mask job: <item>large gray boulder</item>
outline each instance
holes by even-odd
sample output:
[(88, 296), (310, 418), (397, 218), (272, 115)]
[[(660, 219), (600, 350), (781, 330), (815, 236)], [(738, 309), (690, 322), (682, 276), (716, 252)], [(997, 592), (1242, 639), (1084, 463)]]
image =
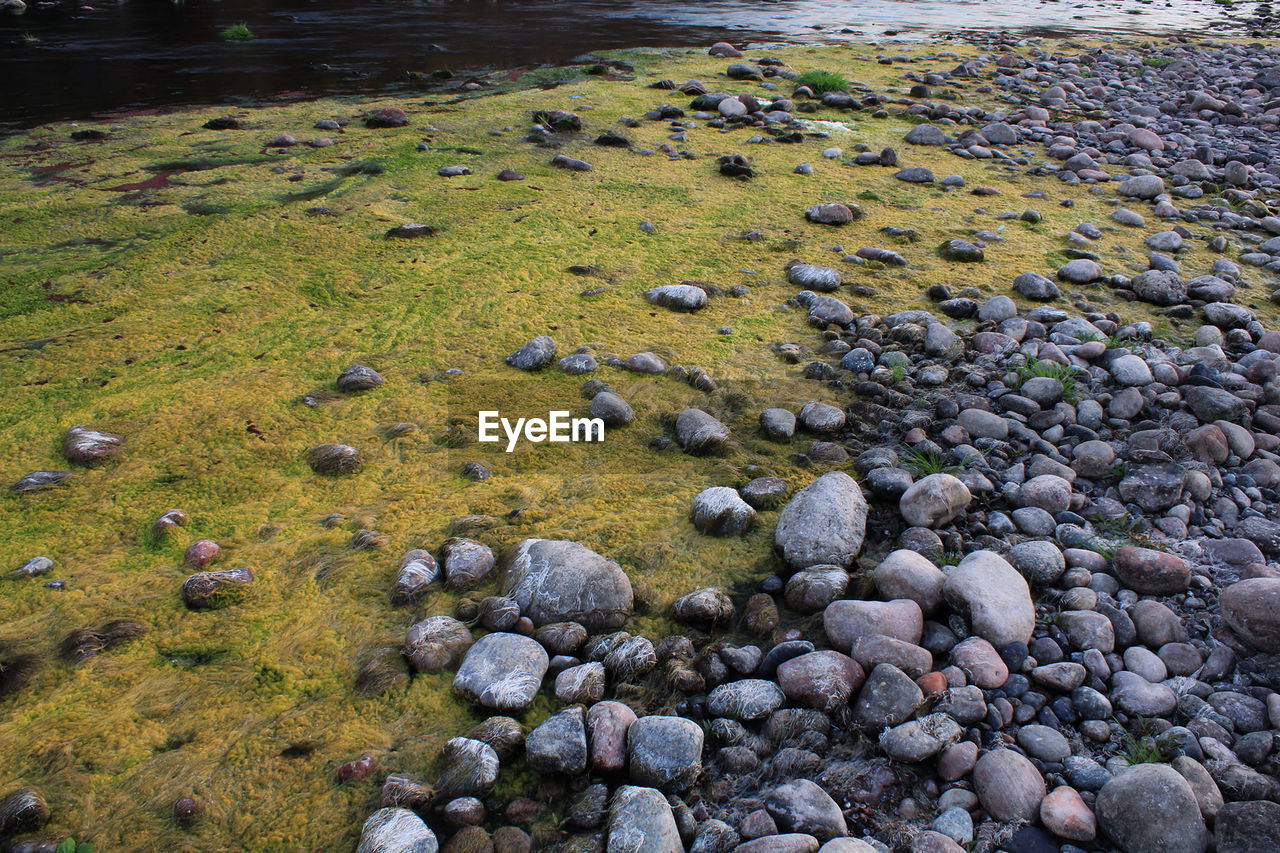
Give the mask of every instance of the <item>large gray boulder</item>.
[(1125, 853), (1204, 853), (1208, 843), (1208, 834), (1192, 788), (1185, 778), (1169, 765), (1151, 763), (1133, 766), (1118, 774), (1104, 785), (1098, 795), (1095, 809), (1101, 830)]
[(707, 709), (713, 716), (730, 718), (743, 721), (751, 721), (765, 718), (775, 711), (785, 703), (786, 697), (781, 688), (773, 681), (755, 678), (749, 678), (720, 685), (710, 692), (707, 698)]
[(787, 271), (787, 278), (789, 283), (806, 289), (823, 292), (832, 292), (837, 290), (843, 281), (841, 275), (837, 270), (824, 266), (805, 264), (792, 264)]
[(437, 781), (437, 789), (443, 797), (484, 797), (494, 788), (500, 768), (500, 760), (495, 749), (487, 743), (473, 738), (457, 737), (448, 740), (442, 751), (440, 776)]
[(1249, 410), (1246, 403), (1227, 390), (1205, 386), (1188, 386), (1183, 391), (1184, 398), (1188, 407), (1204, 425), (1220, 420), (1239, 422)]
[(1176, 305), (1187, 298), (1187, 284), (1174, 272), (1166, 270), (1149, 270), (1138, 274), (1132, 280), (1133, 291), (1140, 300), (1162, 306)]
[(507, 365), (528, 371), (536, 371), (551, 363), (556, 353), (556, 346), (554, 340), (547, 336), (540, 336), (531, 340), (506, 359)]
[(1220, 594), (1219, 603), (1223, 619), (1235, 634), (1251, 646), (1265, 652), (1272, 653), (1280, 652), (1280, 579), (1264, 577), (1243, 580), (1231, 585)]
[(526, 740), (526, 759), (531, 768), (542, 773), (561, 773), (571, 775), (582, 773), (587, 769), (588, 751), (586, 721), (584, 709), (579, 705), (564, 709), (549, 717), (529, 734)]
[(943, 472), (926, 476), (912, 484), (899, 500), (900, 511), (910, 526), (935, 528), (944, 526), (963, 514), (972, 497), (968, 488), (955, 476)]
[(847, 835), (848, 831), (841, 809), (828, 793), (812, 781), (805, 779), (798, 779), (776, 788), (766, 796), (765, 806), (782, 831), (812, 835), (822, 841)]
[(662, 286), (646, 291), (645, 298), (651, 303), (677, 311), (692, 312), (704, 307), (707, 303), (707, 294), (703, 289), (692, 285), (679, 284)]
[(715, 536), (742, 536), (753, 527), (757, 519), (756, 510), (746, 503), (734, 488), (719, 486), (709, 488), (698, 494), (693, 501), (689, 518), (697, 530)]
[(899, 549), (889, 553), (873, 572), (874, 581), (879, 592), (887, 599), (909, 599), (915, 601), (925, 613), (932, 612), (942, 601), (942, 589), (947, 576), (927, 558), (917, 552), (906, 549)]
[(495, 710), (516, 711), (527, 708), (540, 688), (542, 680), (549, 666), (549, 658), (543, 646), (531, 638), (511, 633), (490, 633), (479, 639), (467, 652), (453, 682), (453, 690), (470, 701)]
[(410, 810), (402, 808), (383, 808), (373, 813), (364, 823), (360, 840), (356, 853), (437, 853), (439, 848), (435, 836), (419, 816)]
[(1280, 849), (1280, 804), (1265, 800), (1243, 802), (1233, 802), (1222, 807), (1217, 816), (1215, 823), (1218, 853), (1270, 853)]
[(916, 145), (924, 145), (941, 146), (946, 144), (947, 138), (943, 131), (937, 126), (929, 124), (920, 124), (912, 128), (905, 136), (905, 142)]
[(1035, 611), (1027, 582), (1020, 573), (999, 555), (991, 551), (983, 550), (971, 553), (949, 572), (943, 587), (944, 598), (954, 608), (967, 616), (975, 633), (999, 649), (1016, 642), (1028, 643), (1035, 627)]
[(655, 787), (667, 793), (683, 790), (696, 782), (702, 770), (703, 729), (694, 721), (676, 716), (654, 715), (638, 718), (627, 731), (630, 778), (636, 783)]
[(473, 642), (470, 630), (466, 625), (451, 617), (440, 615), (415, 623), (407, 632), (404, 653), (413, 669), (418, 672), (437, 672), (455, 665), (471, 646)]
[(1007, 749), (996, 749), (981, 757), (974, 768), (973, 775), (975, 790), (984, 809), (995, 819), (1001, 821), (1031, 821), (1038, 815), (1041, 803), (1046, 795), (1046, 787), (1043, 777), (1029, 759), (1017, 752)]
[(1158, 176), (1154, 175), (1140, 175), (1128, 179), (1119, 184), (1117, 188), (1120, 195), (1148, 200), (1153, 199), (1165, 191), (1164, 181)]
[(715, 453), (723, 448), (729, 441), (731, 436), (729, 428), (709, 413), (697, 408), (690, 408), (682, 411), (677, 417), (675, 425), (676, 442), (690, 455), (703, 455)]
[(606, 853), (685, 853), (685, 848), (680, 836), (671, 808), (665, 796), (655, 788), (624, 785), (614, 795), (609, 811)]
[(784, 562), (793, 569), (801, 569), (816, 565), (835, 565), (845, 569), (851, 566), (863, 545), (868, 507), (860, 487), (849, 475), (838, 470), (825, 474), (797, 493), (780, 513), (775, 532), (775, 547)]
[(625, 624), (633, 609), (633, 591), (627, 575), (616, 563), (575, 542), (562, 540), (528, 539), (519, 545), (510, 559), (503, 581), (502, 594), (515, 599), (523, 613), (537, 625), (571, 621), (580, 623), (593, 633), (614, 630)]

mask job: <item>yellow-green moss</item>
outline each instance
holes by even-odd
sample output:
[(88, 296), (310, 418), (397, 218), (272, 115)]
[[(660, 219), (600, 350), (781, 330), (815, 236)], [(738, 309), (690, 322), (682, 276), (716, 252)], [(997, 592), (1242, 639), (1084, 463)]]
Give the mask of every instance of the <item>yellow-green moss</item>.
[[(41, 494), (1, 496), (0, 569), (46, 554), (69, 589), (52, 593), (35, 580), (0, 581), (0, 634), (46, 661), (27, 689), (0, 704), (0, 790), (31, 783), (45, 790), (58, 826), (104, 849), (296, 851), (350, 847), (374, 796), (377, 777), (338, 787), (333, 769), (369, 751), (386, 771), (428, 776), (441, 742), (482, 717), (450, 697), (448, 675), (416, 677), (408, 689), (369, 699), (352, 690), (357, 663), (370, 647), (399, 643), (416, 618), (451, 611), (453, 597), (440, 592), (415, 609), (392, 609), (386, 599), (400, 552), (438, 546), (458, 516), (490, 516), (480, 538), (498, 550), (528, 536), (573, 538), (619, 561), (631, 574), (641, 608), (633, 629), (660, 636), (670, 600), (696, 586), (740, 584), (771, 573), (772, 512), (743, 540), (701, 537), (686, 522), (690, 498), (709, 485), (740, 483), (755, 464), (799, 486), (813, 477), (782, 448), (755, 437), (758, 410), (836, 396), (777, 359), (768, 343), (817, 341), (799, 311), (784, 311), (786, 260), (839, 264), (830, 247), (892, 246), (910, 261), (901, 269), (844, 268), (847, 281), (875, 288), (875, 297), (847, 297), (858, 313), (922, 307), (934, 282), (1004, 294), (1017, 273), (1057, 267), (1065, 233), (1083, 220), (1106, 225), (1108, 196), (902, 143), (908, 120), (824, 111), (801, 117), (848, 123), (828, 141), (744, 146), (749, 131), (694, 130), (687, 146), (699, 159), (675, 160), (589, 145), (593, 136), (680, 94), (646, 89), (653, 80), (699, 78), (730, 90), (759, 91), (722, 78), (723, 63), (696, 51), (633, 51), (636, 80), (575, 79), (549, 91), (511, 85), (446, 103), (414, 97), (324, 100), (237, 110), (244, 131), (202, 130), (215, 109), (119, 119), (105, 143), (73, 143), (64, 124), (1, 141), (0, 416), (6, 482), (38, 468), (66, 468), (57, 444), (66, 428), (83, 422), (127, 436), (120, 458)], [(473, 432), (479, 408), (536, 416), (556, 407), (584, 411), (579, 377), (516, 374), (501, 360), (532, 336), (548, 333), (565, 354), (589, 344), (600, 356), (653, 350), (674, 363), (702, 366), (746, 403), (739, 410), (670, 379), (601, 372), (637, 410), (637, 422), (598, 445), (541, 445), (508, 455), (495, 445), (446, 446), (440, 439), (455, 422)], [(183, 548), (197, 537), (219, 541), (225, 566), (251, 565), (258, 580), (245, 600), (214, 612), (188, 612), (180, 602)], [(672, 413), (699, 404), (727, 418), (742, 446), (729, 456), (701, 459), (647, 449)], [(1001, 189), (990, 199), (897, 183), (890, 169), (847, 167), (819, 155), (826, 145), (896, 147), (903, 163)], [(825, 69), (891, 94), (906, 94), (905, 65), (878, 65), (870, 48), (772, 50), (799, 71)], [(550, 168), (551, 151), (521, 141), (532, 109), (574, 109), (589, 130), (562, 150), (598, 166), (582, 175)], [(69, 630), (125, 616), (148, 624), (149, 635), (73, 667), (55, 661), (55, 646)], [(643, 302), (646, 288), (689, 279), (753, 287), (746, 298), (719, 297), (697, 315), (676, 315)], [(310, 473), (303, 453), (326, 440), (354, 444), (367, 460), (363, 473), (333, 480)], [(354, 361), (379, 369), (387, 384), (368, 393), (301, 405)], [(941, 241), (1005, 225), (983, 265), (948, 265), (933, 253)], [(281, 131), (312, 140), (314, 121), (331, 116), (351, 121), (332, 148), (263, 152), (261, 146)], [(804, 207), (825, 200), (859, 201), (867, 218), (839, 231), (804, 222)], [(1133, 272), (1143, 260), (1137, 241), (1162, 225), (1098, 241), (1107, 269)], [(717, 176), (714, 155), (746, 152), (761, 174), (749, 184)], [(357, 116), (391, 104), (406, 109), (413, 124), (398, 130), (365, 130)], [(189, 833), (173, 823), (170, 805), (183, 794), (199, 797), (207, 812)], [(186, 509), (192, 523), (160, 543), (147, 530), (171, 506)], [(440, 235), (417, 241), (384, 240), (386, 229), (412, 220), (440, 227)], [(349, 535), (366, 527), (388, 535), (387, 551), (349, 551)], [(643, 148), (668, 142), (666, 122), (625, 131)], [(1145, 310), (1088, 289), (1094, 303), (1136, 320)], [(1045, 216), (1040, 226), (996, 221), (995, 214), (1033, 207)], [(878, 230), (886, 225), (915, 227), (919, 242), (901, 247)], [(180, 169), (166, 186), (132, 192), (113, 189)], [(468, 460), (488, 465), (493, 479), (475, 484), (458, 476)], [(422, 431), (388, 441), (379, 425), (414, 421)], [(439, 179), (437, 167), (466, 163), (473, 176)], [(598, 265), (604, 278), (571, 276), (569, 264)], [(1209, 254), (1195, 247), (1183, 264), (1207, 268)], [(525, 172), (525, 182), (494, 181), (503, 167)], [(318, 524), (332, 512), (346, 519), (337, 530)], [(1001, 106), (969, 90), (963, 103)], [(816, 167), (811, 178), (791, 173), (805, 159)], [(946, 60), (910, 66), (916, 72), (955, 65)], [(767, 237), (758, 244), (736, 239), (753, 228)], [(292, 759), (281, 752), (301, 743), (312, 751)], [(462, 377), (427, 382), (455, 366)], [(1048, 200), (1018, 198), (1034, 187)]]

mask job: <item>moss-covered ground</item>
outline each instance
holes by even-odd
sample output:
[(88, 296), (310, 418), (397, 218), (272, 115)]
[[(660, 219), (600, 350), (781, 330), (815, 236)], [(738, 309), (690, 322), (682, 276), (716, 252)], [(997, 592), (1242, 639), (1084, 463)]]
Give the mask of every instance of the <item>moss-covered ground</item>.
[[(786, 309), (784, 263), (793, 258), (835, 266), (875, 295), (842, 294), (858, 314), (925, 307), (931, 283), (1005, 294), (1017, 273), (1057, 269), (1069, 229), (1086, 220), (1109, 226), (1110, 196), (901, 142), (910, 121), (823, 109), (802, 118), (833, 121), (830, 140), (746, 146), (751, 130), (693, 129), (682, 160), (636, 153), (669, 143), (667, 122), (619, 127), (663, 102), (688, 107), (687, 96), (646, 88), (655, 80), (701, 78), (712, 90), (762, 91), (724, 78), (725, 62), (694, 50), (619, 53), (637, 69), (631, 80), (549, 73), (477, 93), (330, 99), (235, 110), (244, 130), (201, 129), (225, 108), (117, 118), (104, 141), (72, 141), (72, 125), (47, 126), (0, 142), (0, 477), (10, 483), (32, 470), (68, 468), (59, 447), (66, 428), (82, 423), (126, 436), (120, 457), (41, 493), (0, 495), (0, 568), (46, 554), (57, 566), (46, 579), (0, 580), (0, 641), (41, 661), (27, 686), (0, 700), (0, 794), (22, 784), (41, 787), (53, 808), (53, 828), (108, 850), (290, 851), (350, 849), (382, 775), (339, 786), (335, 767), (370, 752), (383, 770), (428, 778), (441, 742), (481, 718), (450, 696), (448, 675), (415, 677), (408, 688), (369, 698), (352, 688), (358, 662), (371, 647), (399, 644), (414, 620), (452, 610), (456, 596), (438, 591), (417, 608), (391, 608), (386, 597), (402, 552), (415, 546), (434, 550), (458, 528), (500, 550), (528, 536), (574, 538), (628, 569), (641, 603), (634, 629), (660, 636), (671, 599), (698, 586), (739, 584), (770, 574), (773, 514), (741, 541), (699, 536), (686, 521), (690, 499), (708, 485), (740, 485), (760, 468), (801, 486), (814, 474), (754, 429), (761, 408), (837, 396), (778, 358), (770, 343), (818, 344), (801, 311)], [(602, 358), (652, 349), (672, 363), (706, 367), (722, 390), (707, 396), (672, 378), (640, 376), (605, 367), (598, 374), (634, 405), (638, 420), (600, 445), (536, 445), (509, 455), (498, 445), (453, 440), (474, 433), (478, 409), (530, 417), (565, 407), (584, 414), (580, 379), (552, 370), (530, 376), (504, 366), (503, 358), (536, 334), (553, 335), (562, 355), (588, 345)], [(891, 97), (906, 97), (905, 72), (952, 69), (954, 58), (880, 65), (872, 47), (772, 50), (797, 71), (829, 70)], [(221, 567), (252, 566), (258, 581), (243, 601), (217, 611), (189, 612), (179, 599), (185, 546), (201, 537), (222, 544)], [(696, 458), (648, 447), (685, 405), (702, 405), (731, 424), (741, 448), (724, 457)], [(847, 167), (821, 150), (896, 147), (903, 163), (1001, 190), (990, 198), (895, 182), (892, 169)], [(597, 166), (584, 174), (551, 168), (552, 151), (523, 141), (534, 109), (571, 109), (587, 128), (559, 150)], [(72, 667), (55, 654), (67, 632), (121, 618), (144, 622), (149, 633)], [(725, 292), (697, 315), (677, 315), (644, 302), (645, 289), (689, 279)], [(367, 461), (362, 473), (335, 479), (313, 475), (303, 459), (308, 447), (331, 440), (356, 445)], [(977, 266), (942, 262), (935, 246), (979, 229), (1002, 232)], [(1145, 261), (1137, 231), (1098, 241), (1108, 272), (1135, 272)], [(822, 201), (857, 201), (867, 217), (839, 231), (804, 221), (804, 207)], [(844, 266), (834, 246), (895, 248), (909, 260), (905, 269)], [(363, 395), (336, 395), (333, 379), (353, 362), (379, 369), (387, 383)], [(714, 156), (745, 152), (760, 172), (750, 183), (720, 177)], [(412, 123), (403, 129), (366, 129), (358, 117), (383, 106), (403, 107)], [(176, 506), (190, 514), (190, 525), (159, 541), (148, 532), (156, 516)], [(198, 797), (207, 813), (188, 831), (171, 819), (174, 799)], [(333, 147), (263, 150), (282, 131), (304, 141), (332, 135)], [(386, 240), (387, 229), (409, 221), (437, 226), (436, 237)], [(1132, 320), (1145, 312), (1095, 289), (1087, 299)], [(954, 90), (961, 105), (1002, 106), (974, 83)], [(608, 128), (631, 136), (633, 150), (594, 147), (590, 140)], [(366, 528), (385, 535), (384, 550), (352, 550), (351, 535)], [(879, 232), (885, 225), (915, 228), (919, 241), (903, 245)], [(1039, 225), (995, 217), (1030, 207), (1044, 215)], [(493, 470), (484, 483), (460, 477), (470, 460)], [(1210, 253), (1194, 247), (1181, 263), (1207, 272)], [(347, 122), (343, 134), (312, 130), (325, 117)], [(383, 426), (416, 423), (418, 432), (387, 439)], [(437, 168), (465, 164), (473, 175), (441, 179)], [(1242, 301), (1266, 310), (1265, 289), (1256, 285)], [(494, 180), (507, 167), (528, 175), (521, 183)], [(566, 271), (572, 264), (600, 268), (587, 278)], [(811, 177), (791, 173), (802, 160), (815, 166)], [(937, 45), (896, 50), (928, 57)]]

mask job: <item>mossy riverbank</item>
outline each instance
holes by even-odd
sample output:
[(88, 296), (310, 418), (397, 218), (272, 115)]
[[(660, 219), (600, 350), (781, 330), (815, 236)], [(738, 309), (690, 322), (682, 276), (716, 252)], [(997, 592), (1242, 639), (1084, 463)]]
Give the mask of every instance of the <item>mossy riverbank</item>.
[[(686, 520), (690, 499), (709, 485), (740, 485), (754, 465), (799, 487), (816, 473), (756, 433), (761, 408), (846, 400), (779, 358), (770, 343), (816, 344), (782, 271), (790, 258), (842, 267), (855, 315), (926, 307), (933, 283), (1001, 295), (1026, 270), (1049, 275), (1066, 261), (1064, 235), (1081, 222), (1109, 223), (1113, 195), (902, 142), (911, 119), (824, 108), (799, 116), (831, 136), (795, 144), (744, 145), (753, 130), (692, 129), (687, 143), (671, 143), (666, 121), (621, 129), (617, 120), (689, 98), (648, 84), (697, 78), (711, 90), (761, 93), (758, 83), (725, 80), (726, 61), (688, 50), (610, 53), (636, 69), (624, 75), (543, 74), (551, 89), (516, 80), (470, 94), (327, 99), (234, 110), (242, 130), (204, 130), (225, 108), (131, 117), (97, 125), (105, 140), (72, 141), (85, 126), (51, 125), (0, 141), (0, 423), (7, 483), (32, 470), (67, 468), (59, 447), (67, 427), (85, 423), (126, 437), (119, 458), (38, 494), (4, 494), (0, 565), (16, 568), (38, 554), (52, 558), (63, 592), (29, 579), (0, 581), (0, 642), (40, 660), (27, 685), (0, 700), (0, 791), (37, 784), (51, 803), (55, 828), (109, 850), (310, 850), (351, 848), (377, 791), (377, 778), (338, 785), (334, 769), (369, 752), (384, 770), (427, 776), (443, 740), (481, 719), (450, 695), (448, 675), (415, 676), (408, 688), (371, 699), (353, 688), (358, 663), (376, 646), (398, 646), (413, 621), (452, 609), (457, 596), (439, 591), (415, 608), (393, 608), (386, 599), (401, 553), (419, 546), (433, 551), (459, 527), (499, 551), (527, 537), (571, 538), (621, 563), (636, 586), (640, 614), (629, 628), (656, 637), (675, 629), (664, 615), (672, 599), (698, 586), (745, 584), (775, 571), (768, 555), (775, 512), (742, 540), (700, 536)], [(555, 337), (561, 355), (589, 345), (599, 358), (653, 350), (670, 363), (705, 367), (721, 389), (708, 396), (671, 377), (597, 372), (636, 408), (637, 420), (599, 445), (537, 445), (512, 454), (470, 441), (480, 408), (526, 417), (566, 408), (585, 413), (580, 377), (516, 372), (502, 358), (537, 334)], [(908, 95), (904, 71), (948, 70), (977, 47), (922, 45), (894, 51), (921, 61), (880, 65), (875, 48), (792, 48), (768, 52), (799, 72), (823, 68), (893, 99)], [(221, 567), (252, 566), (257, 580), (245, 601), (213, 612), (188, 612), (179, 596), (186, 545), (204, 537), (222, 545)], [(740, 449), (705, 460), (648, 446), (678, 410), (702, 406), (732, 427)], [(996, 197), (899, 182), (891, 169), (848, 167), (820, 152), (896, 146), (901, 162), (1000, 190)], [(72, 666), (56, 656), (67, 632), (124, 617), (147, 625), (147, 635)], [(523, 141), (532, 110), (578, 112), (585, 128), (556, 152)], [(698, 314), (674, 314), (644, 301), (646, 289), (691, 279), (722, 291)], [(312, 474), (305, 450), (329, 440), (355, 445), (367, 460), (362, 473), (335, 479)], [(949, 264), (934, 252), (939, 243), (985, 229), (1001, 233), (981, 264)], [(825, 201), (857, 202), (866, 217), (840, 230), (804, 221), (804, 208)], [(833, 248), (890, 247), (908, 260), (904, 268), (841, 265)], [(387, 383), (357, 396), (332, 392), (334, 378), (353, 362), (377, 368)], [(1132, 273), (1147, 267), (1144, 253), (1103, 241), (1099, 253), (1109, 271)], [(746, 183), (717, 175), (716, 155), (749, 155), (758, 177)], [(197, 796), (207, 812), (189, 831), (175, 824), (170, 807), (179, 796)], [(1087, 300), (1130, 321), (1153, 315), (1096, 287)], [(406, 128), (365, 129), (360, 116), (393, 105), (409, 114)], [(149, 526), (173, 506), (192, 518), (176, 537), (156, 541)], [(977, 80), (953, 93), (959, 105), (999, 109), (1003, 104)], [(1263, 274), (1246, 271), (1256, 297), (1237, 300), (1272, 320)], [(436, 226), (435, 237), (389, 241), (385, 232), (409, 221)], [(264, 148), (278, 134), (334, 140), (330, 147)], [(548, 165), (555, 152), (591, 161), (594, 171), (573, 174)], [(1187, 268), (1207, 269), (1214, 256), (1199, 244), (1178, 257)], [(364, 528), (384, 535), (384, 549), (353, 549), (350, 538)], [(632, 149), (598, 147), (590, 141), (606, 129), (627, 134)], [(637, 153), (666, 143), (694, 153), (695, 160)], [(475, 460), (493, 471), (484, 483), (461, 478), (462, 465)], [(903, 244), (880, 232), (886, 226), (915, 229), (918, 240)], [(1195, 329), (1155, 317), (1158, 332), (1176, 337)], [(419, 431), (388, 439), (384, 426), (405, 421)], [(472, 175), (443, 179), (437, 168), (466, 164)], [(311, 129), (322, 118), (346, 123), (342, 134)], [(996, 219), (1030, 207), (1039, 222)], [(526, 181), (495, 181), (502, 168), (524, 172)], [(1143, 234), (1167, 228), (1152, 216)]]

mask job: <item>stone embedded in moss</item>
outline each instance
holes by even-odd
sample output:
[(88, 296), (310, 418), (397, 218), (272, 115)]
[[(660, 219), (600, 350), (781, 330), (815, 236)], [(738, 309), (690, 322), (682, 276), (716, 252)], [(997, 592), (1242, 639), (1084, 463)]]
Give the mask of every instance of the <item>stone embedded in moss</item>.
[(480, 601), (478, 609), (478, 619), (482, 627), (491, 631), (498, 631), (517, 630), (516, 626), (521, 618), (520, 606), (515, 600), (506, 596), (488, 596)]
[(481, 582), (489, 575), (495, 564), (495, 558), (492, 550), (482, 543), (466, 538), (454, 537), (445, 541), (440, 550), (447, 586), (454, 590), (464, 590)]
[(603, 147), (629, 148), (631, 144), (631, 140), (620, 134), (609, 132), (605, 132), (599, 136), (594, 140), (594, 144)]
[(675, 311), (692, 312), (705, 307), (707, 303), (707, 295), (705, 290), (696, 286), (684, 284), (666, 285), (646, 291), (645, 298), (652, 303)]
[(731, 435), (728, 427), (713, 416), (701, 409), (691, 408), (683, 411), (677, 416), (675, 430), (677, 443), (688, 453), (694, 455), (702, 455), (714, 453), (724, 448), (730, 440)]
[(551, 162), (552, 166), (570, 171), (585, 172), (594, 170), (594, 166), (588, 162), (561, 154), (554, 157)]
[(393, 774), (386, 777), (381, 790), (381, 806), (386, 807), (399, 807), (417, 811), (423, 811), (429, 808), (436, 796), (436, 790), (427, 784), (407, 776)]
[(255, 577), (248, 567), (212, 572), (200, 572), (189, 577), (184, 583), (182, 589), (182, 596), (189, 609), (210, 609), (219, 607), (239, 599), (245, 593), (245, 588), (253, 583)]
[(49, 808), (40, 790), (34, 787), (24, 787), (0, 800), (0, 836), (10, 836), (18, 833), (38, 830), (49, 821)]
[(358, 473), (363, 468), (363, 459), (356, 449), (348, 445), (333, 443), (325, 443), (312, 448), (307, 454), (307, 462), (315, 473), (326, 475), (340, 475)]
[(336, 780), (340, 783), (361, 781), (377, 768), (376, 759), (371, 755), (366, 754), (360, 758), (344, 764), (339, 767), (335, 773)]
[(955, 239), (947, 241), (940, 245), (938, 253), (943, 259), (955, 262), (980, 262), (984, 260), (984, 254), (981, 248), (968, 241)]
[(408, 552), (402, 559), (390, 597), (391, 603), (396, 606), (404, 606), (416, 603), (429, 591), (430, 586), (440, 580), (441, 574), (437, 561), (429, 552), (421, 549), (415, 549)]
[(837, 270), (824, 266), (800, 263), (792, 263), (787, 265), (787, 279), (789, 283), (805, 289), (823, 292), (835, 292), (842, 283), (842, 276)]
[(617, 682), (636, 682), (653, 670), (657, 664), (656, 651), (651, 641), (642, 636), (627, 636), (614, 646), (604, 657), (603, 664)]
[(189, 520), (187, 515), (182, 509), (170, 509), (157, 518), (151, 529), (153, 536), (157, 537), (164, 536), (176, 527), (185, 526)]
[(526, 371), (534, 371), (539, 370), (554, 361), (556, 350), (556, 343), (550, 336), (542, 335), (532, 339), (507, 358), (505, 364)]
[(365, 118), (365, 127), (374, 128), (396, 128), (405, 126), (409, 124), (409, 119), (402, 109), (395, 107), (387, 107), (375, 111)]
[(494, 716), (487, 719), (470, 730), (468, 737), (484, 742), (494, 749), (497, 755), (504, 760), (513, 756), (523, 749), (525, 741), (524, 730), (520, 723), (512, 717), (504, 716)]
[(674, 602), (671, 609), (672, 617), (678, 622), (706, 629), (725, 626), (732, 621), (734, 614), (734, 605), (727, 592), (718, 588), (705, 588), (686, 594)]
[(667, 365), (663, 359), (651, 352), (641, 352), (628, 357), (623, 366), (629, 371), (654, 375), (660, 375), (666, 371)]
[(634, 421), (634, 411), (628, 403), (616, 394), (609, 391), (601, 391), (592, 398), (589, 408), (590, 415), (603, 421), (606, 426), (619, 427), (628, 425)]
[(721, 174), (727, 177), (747, 180), (755, 177), (755, 171), (748, 158), (739, 154), (731, 154), (718, 157), (718, 169)]
[(434, 835), (421, 818), (413, 812), (402, 808), (383, 808), (373, 813), (364, 823), (360, 840), (356, 853), (437, 853), (439, 847)]
[(852, 206), (838, 203), (825, 203), (811, 206), (806, 209), (805, 215), (808, 220), (815, 223), (838, 226), (847, 224), (861, 217), (861, 212), (856, 205)]
[(199, 540), (189, 545), (184, 554), (184, 563), (194, 569), (203, 569), (221, 557), (221, 548), (216, 543), (209, 540)]
[(716, 57), (739, 58), (743, 56), (742, 52), (729, 43), (721, 41), (714, 44), (709, 48), (708, 55)]
[(338, 378), (336, 383), (339, 390), (346, 393), (370, 390), (383, 384), (383, 377), (376, 371), (361, 364), (354, 364), (346, 369)]
[(17, 578), (24, 577), (37, 577), (42, 576), (48, 573), (53, 569), (55, 564), (50, 558), (43, 556), (38, 556), (28, 560), (18, 569), (13, 573), (13, 577)]
[(473, 645), (472, 634), (464, 623), (444, 615), (432, 617), (414, 624), (407, 633), (405, 644), (405, 654), (414, 670), (418, 672), (437, 672), (456, 665)]
[(561, 110), (540, 110), (532, 112), (532, 119), (535, 124), (539, 124), (553, 131), (562, 132), (568, 132), (581, 130), (582, 126), (581, 118), (576, 114)]
[(386, 237), (391, 238), (410, 239), (433, 236), (439, 233), (438, 229), (434, 226), (420, 223), (407, 223), (402, 225), (393, 227), (386, 232)]
[(148, 630), (147, 625), (131, 620), (114, 620), (98, 628), (87, 628), (77, 629), (69, 633), (60, 644), (59, 653), (61, 657), (71, 663), (79, 663), (105, 650), (122, 643), (144, 636)]
[(117, 454), (124, 440), (119, 436), (91, 429), (83, 425), (77, 425), (68, 430), (64, 438), (63, 446), (64, 454), (70, 462), (88, 467), (95, 465)]
[(740, 497), (737, 491), (729, 487), (712, 487), (698, 494), (693, 501), (689, 518), (697, 530), (715, 536), (744, 536), (754, 525), (757, 519), (756, 511)]
[(191, 827), (203, 812), (203, 808), (200, 802), (190, 796), (183, 796), (175, 801), (173, 808), (174, 819), (179, 825), (185, 828)]
[(867, 503), (856, 481), (845, 472), (833, 471), (822, 476), (796, 494), (781, 512), (775, 531), (775, 547), (786, 564), (796, 570), (815, 565), (827, 564), (848, 568), (861, 550), (866, 527)]

